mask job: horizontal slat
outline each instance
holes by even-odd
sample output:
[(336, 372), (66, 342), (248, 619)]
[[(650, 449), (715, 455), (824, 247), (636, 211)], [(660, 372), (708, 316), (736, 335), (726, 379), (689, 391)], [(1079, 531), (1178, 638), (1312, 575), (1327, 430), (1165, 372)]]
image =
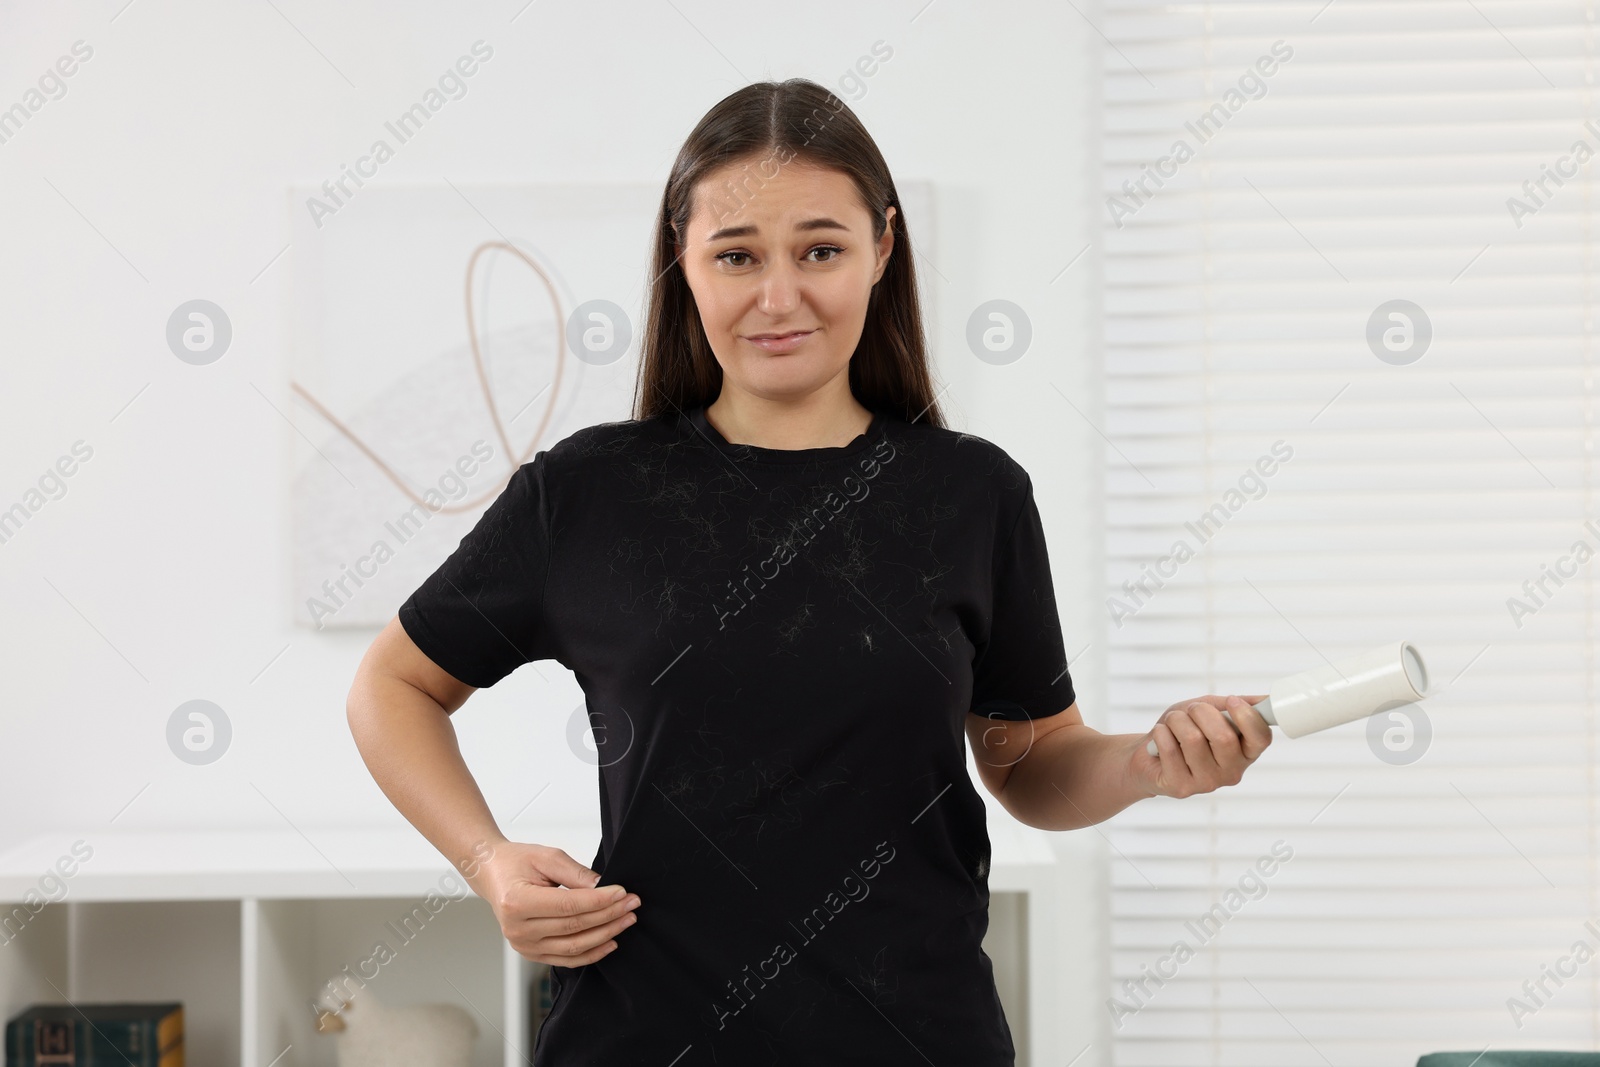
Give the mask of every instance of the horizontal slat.
[(1294, 0), (1236, 0), (1232, 2), (1121, 0), (1100, 0), (1102, 26), (1119, 47), (1135, 47), (1142, 41), (1159, 41), (1223, 43), (1233, 34), (1269, 32), (1268, 27), (1314, 27), (1318, 37), (1354, 34), (1356, 43), (1374, 38), (1379, 25), (1389, 34), (1436, 34), (1452, 27), (1487, 33), (1490, 27), (1471, 8), (1476, 7), (1495, 25), (1507, 30), (1553, 25), (1581, 31), (1587, 10), (1582, 0), (1477, 0), (1465, 10), (1449, 0), (1343, 0), (1331, 5)]

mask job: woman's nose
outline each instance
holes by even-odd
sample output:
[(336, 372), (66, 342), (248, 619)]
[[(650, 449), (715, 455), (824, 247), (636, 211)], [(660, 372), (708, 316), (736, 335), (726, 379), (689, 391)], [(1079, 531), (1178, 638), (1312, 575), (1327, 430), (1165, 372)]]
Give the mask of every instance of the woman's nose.
[(758, 304), (762, 312), (777, 317), (793, 309), (799, 302), (801, 279), (798, 269), (790, 263), (781, 263), (763, 272), (758, 289)]

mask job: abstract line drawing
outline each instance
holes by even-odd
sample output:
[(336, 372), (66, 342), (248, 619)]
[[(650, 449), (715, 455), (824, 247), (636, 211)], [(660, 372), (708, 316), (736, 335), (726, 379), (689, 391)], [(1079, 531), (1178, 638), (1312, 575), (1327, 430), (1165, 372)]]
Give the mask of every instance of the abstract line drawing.
[(634, 359), (601, 366), (576, 358), (567, 347), (569, 309), (601, 296), (637, 315), (642, 301), (656, 191), (643, 187), (467, 186), (371, 187), (320, 229), (303, 224), (295, 234), (293, 270), (289, 273), (291, 421), (285, 432), (293, 453), (289, 516), (291, 612), (296, 624), (315, 630), (382, 627), (409, 593), (452, 551), (519, 466), (581, 426), (629, 417)]
[[(476, 247), (469, 258), (465, 273), (465, 306), (467, 333), (477, 379), (483, 392), (485, 406), (493, 422), (504, 456), (515, 456), (508, 463), (504, 474), (491, 490), (459, 504), (432, 505), (407, 484), (378, 453), (324, 406), (311, 392), (298, 382), (290, 381), (292, 391), (365, 455), (401, 493), (415, 504), (430, 508), (440, 515), (477, 511), (498, 495), (518, 467), (530, 458), (549, 424), (560, 389), (566, 342), (565, 316), (561, 313), (559, 297), (545, 270), (525, 252), (504, 241), (487, 241)], [(474, 309), (473, 292), (474, 273), (481, 255), (492, 249), (503, 250), (519, 259), (542, 279), (556, 313), (558, 357), (555, 362), (555, 377), (549, 388), (550, 399), (543, 419), (522, 451), (515, 451), (506, 432), (500, 410), (483, 361)]]

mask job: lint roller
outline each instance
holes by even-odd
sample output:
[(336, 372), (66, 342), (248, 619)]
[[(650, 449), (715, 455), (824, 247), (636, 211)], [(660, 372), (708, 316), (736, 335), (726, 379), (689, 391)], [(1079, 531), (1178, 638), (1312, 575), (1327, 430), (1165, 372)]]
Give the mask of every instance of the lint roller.
[[(1426, 668), (1419, 651), (1409, 642), (1393, 642), (1331, 665), (1324, 665), (1275, 681), (1267, 697), (1254, 705), (1267, 723), (1278, 726), (1288, 737), (1295, 738), (1413, 703), (1424, 696), (1428, 685)], [(1150, 755), (1159, 755), (1153, 738), (1146, 746)]]

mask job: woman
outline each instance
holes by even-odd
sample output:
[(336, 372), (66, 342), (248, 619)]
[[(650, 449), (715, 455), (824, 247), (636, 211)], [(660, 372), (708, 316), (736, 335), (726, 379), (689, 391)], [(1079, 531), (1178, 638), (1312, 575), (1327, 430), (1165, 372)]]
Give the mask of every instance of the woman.
[[(984, 784), (1018, 820), (1058, 831), (1092, 824), (1149, 795), (1183, 796), (1234, 783), (1271, 740), (1267, 725), (1243, 699), (1209, 696), (1172, 706), (1148, 734), (1104, 736), (1082, 724), (1066, 662), (1041, 522), (1027, 473), (996, 444), (944, 428), (930, 384), (907, 227), (884, 159), (853, 113), (819, 85), (801, 79), (747, 86), (718, 103), (687, 138), (662, 199), (634, 419), (582, 428), (525, 463), (459, 547), (406, 602), (365, 656), (349, 700), (349, 720), (373, 777), (419, 831), (461, 866), (522, 956), (553, 965), (555, 1004), (534, 1049), (535, 1067), (876, 1062), (1012, 1065), (1013, 1043), (981, 944), (987, 926), (989, 845), (983, 804), (966, 771), (964, 733)], [(602, 839), (590, 868), (558, 849), (506, 840), (461, 760), (448, 718), (473, 691), (536, 659), (556, 659), (576, 673), (599, 745)]]

